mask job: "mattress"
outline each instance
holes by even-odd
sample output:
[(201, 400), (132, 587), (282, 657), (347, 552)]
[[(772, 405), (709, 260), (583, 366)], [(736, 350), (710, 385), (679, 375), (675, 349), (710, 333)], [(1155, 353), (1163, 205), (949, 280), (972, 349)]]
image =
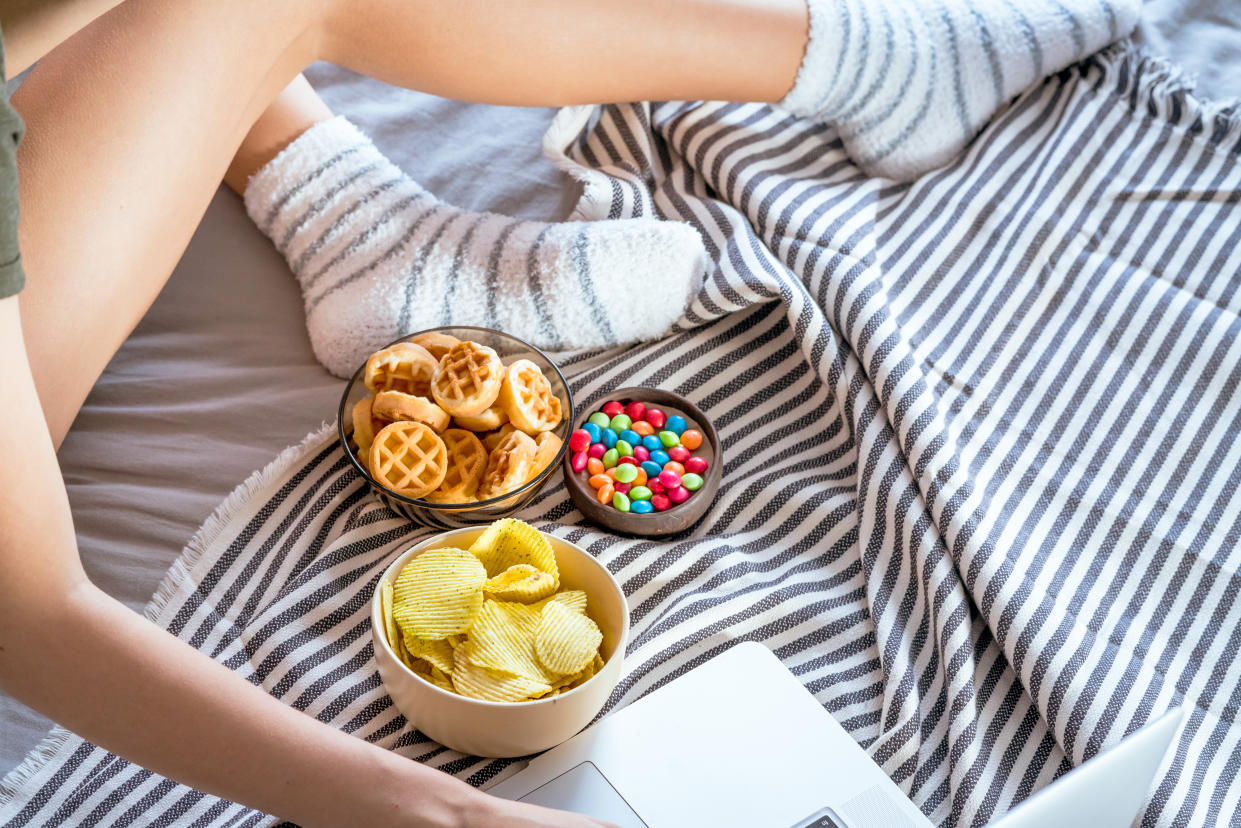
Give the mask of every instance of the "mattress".
[[(333, 415), (343, 384), (315, 363), (306, 336), (298, 290), (283, 261), (246, 217), (238, 197), (221, 189), (166, 288), (100, 379), (59, 454), (87, 572), (102, 588), (138, 610), (191, 534), (240, 480)], [(578, 188), (540, 156), (540, 140), (553, 111), (461, 104), (390, 87), (327, 65), (316, 65), (307, 73), (333, 108), (356, 121), (392, 159), (444, 200), (473, 209), (488, 209), (536, 219), (564, 218), (578, 198)], [(1149, 4), (1139, 39), (1150, 51), (1168, 55), (1199, 77), (1202, 94), (1219, 98), (1241, 93), (1241, 84), (1230, 89), (1227, 74), (1241, 68), (1241, 9), (1226, 1), (1163, 0)], [(0, 774), (17, 764), (50, 723), (12, 700), (0, 695)]]

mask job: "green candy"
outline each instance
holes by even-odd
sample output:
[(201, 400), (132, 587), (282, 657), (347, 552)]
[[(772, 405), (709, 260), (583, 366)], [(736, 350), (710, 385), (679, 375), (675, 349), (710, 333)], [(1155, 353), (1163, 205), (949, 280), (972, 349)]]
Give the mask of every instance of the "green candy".
[(675, 447), (680, 444), (680, 439), (678, 435), (671, 431), (666, 430), (659, 432), (658, 437), (662, 444), (667, 448)]
[(614, 448), (605, 452), (601, 459), (604, 465), (605, 469), (614, 467), (618, 464), (619, 456), (618, 451)]
[(608, 426), (618, 433), (623, 431), (629, 429), (632, 424), (632, 420), (629, 416), (622, 413), (611, 418)]
[(647, 486), (636, 486), (631, 489), (629, 493), (629, 498), (633, 501), (648, 500), (652, 497), (653, 493)]
[(638, 467), (631, 464), (622, 464), (617, 466), (615, 476), (617, 481), (621, 483), (632, 483), (637, 477), (638, 471)]
[(610, 418), (602, 412), (595, 412), (588, 417), (588, 422), (593, 423), (602, 428), (608, 427), (610, 422)]
[(626, 495), (617, 491), (613, 496), (612, 501), (614, 508), (621, 512), (629, 512), (631, 507), (630, 498)]
[(681, 479), (681, 485), (689, 491), (696, 491), (701, 488), (704, 482), (703, 478), (699, 475), (694, 473), (685, 473)]
[(633, 456), (633, 448), (626, 440), (618, 440), (615, 446), (615, 448), (621, 457)]

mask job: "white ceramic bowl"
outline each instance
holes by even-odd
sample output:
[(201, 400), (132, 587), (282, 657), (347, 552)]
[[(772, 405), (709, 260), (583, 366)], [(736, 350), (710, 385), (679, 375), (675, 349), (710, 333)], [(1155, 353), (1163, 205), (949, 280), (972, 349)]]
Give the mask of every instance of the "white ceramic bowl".
[[(582, 589), (588, 594), (588, 611), (603, 633), (601, 652), (605, 662), (601, 671), (576, 689), (550, 698), (518, 703), (502, 703), (477, 700), (444, 691), (409, 670), (387, 644), (378, 584), (372, 600), (372, 635), (379, 673), (395, 705), (413, 725), (438, 743), (464, 753), (486, 757), (515, 757), (540, 752), (567, 740), (588, 725), (603, 706), (620, 677), (625, 645), (629, 630), (629, 613), (624, 594), (610, 572), (581, 547), (545, 534), (553, 547), (560, 573), (562, 589)], [(441, 533), (413, 547), (395, 560), (385, 571), (379, 583), (393, 580), (406, 563), (422, 551), (447, 547), (467, 549), (486, 527), (472, 527)]]

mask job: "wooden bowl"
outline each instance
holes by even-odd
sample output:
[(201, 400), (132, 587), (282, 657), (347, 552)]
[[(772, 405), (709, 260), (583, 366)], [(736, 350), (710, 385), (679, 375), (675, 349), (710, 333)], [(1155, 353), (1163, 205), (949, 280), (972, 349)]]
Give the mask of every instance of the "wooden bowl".
[(566, 452), (563, 461), (566, 487), (575, 505), (587, 519), (614, 532), (647, 537), (663, 536), (686, 531), (702, 518), (714, 501), (722, 476), (724, 454), (714, 425), (699, 408), (683, 396), (668, 391), (642, 387), (627, 387), (610, 392), (579, 409), (581, 420), (572, 424), (574, 430), (582, 427), (592, 413), (610, 399), (626, 403), (635, 400), (660, 409), (670, 416), (679, 414), (704, 435), (703, 447), (709, 447), (709, 451), (695, 450), (709, 459), (703, 486), (686, 501), (665, 511), (646, 514), (626, 513), (599, 502), (585, 472), (574, 472), (571, 466), (572, 452)]

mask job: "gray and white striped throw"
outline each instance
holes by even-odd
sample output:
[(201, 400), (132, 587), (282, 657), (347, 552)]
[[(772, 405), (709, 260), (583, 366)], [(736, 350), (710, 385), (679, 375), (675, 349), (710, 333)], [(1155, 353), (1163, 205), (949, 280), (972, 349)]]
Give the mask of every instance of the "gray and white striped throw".
[[(689, 535), (664, 541), (620, 539), (583, 523), (556, 482), (522, 516), (596, 554), (625, 586), (634, 618), (625, 674), (609, 704), (625, 705), (743, 638), (765, 642), (936, 824), (982, 824), (1174, 703), (1189, 711), (1177, 745), (1151, 794), (1142, 825), (1228, 824), (1241, 820), (1241, 730), (1232, 723), (1241, 697), (1241, 398), (1241, 117), (1195, 100), (1168, 68), (1117, 47), (1053, 78), (1007, 107), (958, 162), (909, 186), (879, 183), (858, 173), (834, 132), (758, 105), (671, 103), (563, 111), (548, 138), (586, 184), (585, 215), (666, 215), (696, 223), (719, 265), (674, 336), (636, 348), (564, 355), (560, 361), (580, 401), (630, 383), (671, 388), (698, 401), (730, 444), (724, 481), (712, 510)], [(328, 434), (292, 451), (235, 495), (176, 565), (150, 613), (156, 621), (288, 702), (341, 728), (481, 785), (507, 765), (450, 753), (408, 728), (383, 692), (371, 654), (367, 598), (386, 562), (428, 531), (406, 524), (372, 500)], [(10, 825), (261, 825), (275, 820), (164, 780), (69, 735), (58, 734), (0, 788), (0, 822)]]

